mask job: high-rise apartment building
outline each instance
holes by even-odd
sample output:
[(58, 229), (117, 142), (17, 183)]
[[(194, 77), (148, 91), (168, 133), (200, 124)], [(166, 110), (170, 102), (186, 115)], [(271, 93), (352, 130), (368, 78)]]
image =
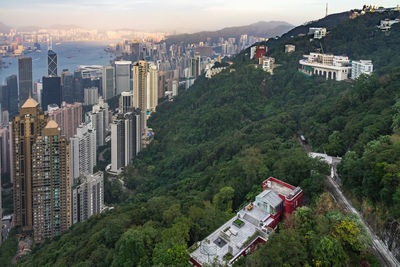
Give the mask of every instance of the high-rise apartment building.
[(61, 107), (57, 107), (48, 111), (49, 115), (52, 120), (56, 121), (59, 126), (61, 130), (61, 134), (68, 139), (77, 133), (77, 128), (82, 122), (82, 104), (77, 102), (72, 104), (68, 104), (63, 101)]
[(198, 55), (195, 56), (195, 57), (191, 59), (191, 76), (195, 78), (197, 78), (201, 73), (201, 57)]
[(97, 147), (100, 146), (104, 145), (105, 141), (106, 133), (108, 132), (109, 128), (109, 109), (108, 104), (104, 102), (103, 98), (99, 98), (99, 103), (93, 106), (91, 112), (87, 113), (86, 117), (86, 121), (91, 122), (93, 127), (96, 131), (96, 139)]
[(18, 114), (18, 89), (17, 76), (15, 75), (11, 75), (6, 78), (6, 84), (5, 91), (3, 88), (2, 97), (3, 101), (2, 99), (3, 108), (8, 109), (9, 113), (10, 116), (14, 116)]
[(48, 66), (48, 76), (57, 76), (57, 55), (52, 49), (48, 50), (47, 60)]
[(133, 105), (133, 93), (131, 92), (122, 92), (119, 101), (119, 111), (122, 113), (126, 113), (132, 111)]
[(32, 91), (32, 58), (30, 57), (20, 57), (18, 60), (18, 67), (19, 89), (19, 106), (21, 106), (27, 100), (30, 95)]
[(0, 128), (0, 155), (1, 159), (0, 162), (1, 172), (2, 174), (11, 172), (10, 171), (10, 137), (9, 127), (5, 125), (5, 127)]
[(147, 74), (147, 110), (154, 111), (155, 111), (156, 107), (158, 103), (158, 71), (156, 66), (152, 64), (149, 69), (149, 70)]
[(93, 174), (93, 169), (96, 164), (96, 132), (93, 128), (91, 122), (81, 124), (77, 129), (77, 133), (70, 139), (71, 143), (71, 167), (72, 185), (74, 185), (77, 178), (78, 178), (82, 175), (89, 174)]
[(32, 159), (32, 148), (34, 147), (37, 137), (41, 135), (42, 129), (46, 126), (48, 118), (40, 108), (38, 103), (32, 98), (29, 98), (22, 106), (20, 110), (20, 115), (14, 118), (12, 124), (12, 142), (11, 150), (13, 166), (12, 167), (12, 176), (14, 180), (14, 225), (22, 227), (22, 229), (30, 231), (33, 230), (33, 216), (32, 175), (33, 167), (31, 159)]
[(61, 78), (57, 76), (44, 76), (43, 79), (42, 101), (41, 105), (44, 111), (48, 110), (47, 109), (47, 106), (51, 104), (55, 104), (61, 107), (62, 97), (61, 82)]
[(114, 67), (112, 66), (105, 66), (103, 70), (102, 85), (102, 95), (105, 100), (107, 100), (114, 96), (115, 94), (115, 74)]
[(133, 67), (133, 104), (134, 108), (137, 108), (141, 110), (142, 116), (141, 121), (142, 125), (142, 129), (144, 132), (145, 126), (145, 121), (147, 105), (147, 89), (146, 85), (147, 79), (147, 62), (142, 60), (137, 62), (136, 62)]
[(99, 172), (92, 174), (82, 175), (76, 185), (72, 191), (72, 222), (73, 224), (84, 221), (93, 215), (100, 213), (104, 208), (104, 177), (103, 172)]
[(115, 64), (115, 84), (116, 90), (115, 95), (119, 95), (122, 92), (127, 91), (131, 91), (131, 81), (130, 83), (131, 77), (131, 66), (132, 62), (130, 61), (116, 61)]
[(118, 114), (116, 119), (111, 124), (111, 155), (112, 160), (111, 165), (111, 171), (115, 173), (119, 173), (120, 169), (130, 164), (133, 159), (141, 150), (142, 145), (141, 142), (141, 110), (135, 110), (134, 112), (130, 112), (125, 114)]
[(98, 92), (98, 88), (96, 87), (92, 87), (88, 88), (85, 88), (84, 91), (84, 104), (87, 105), (93, 105), (98, 103), (98, 99), (99, 97)]
[(38, 243), (55, 236), (66, 230), (71, 225), (70, 175), (69, 164), (70, 160), (69, 155), (70, 149), (67, 139), (61, 136), (57, 123), (52, 120), (48, 121), (48, 115), (42, 111), (39, 104), (32, 98), (28, 98), (20, 110), (20, 114), (13, 119), (12, 126), (11, 146), (12, 162), (12, 176), (14, 180), (14, 225), (22, 227), (22, 231), (33, 232), (35, 242)]
[(35, 243), (40, 243), (45, 241), (45, 239), (54, 237), (59, 235), (71, 226), (71, 195), (70, 172), (69, 168), (70, 164), (70, 149), (68, 140), (62, 136), (57, 124), (54, 120), (50, 120), (42, 131), (41, 135), (37, 137), (32, 149), (32, 201), (33, 223), (33, 231)]

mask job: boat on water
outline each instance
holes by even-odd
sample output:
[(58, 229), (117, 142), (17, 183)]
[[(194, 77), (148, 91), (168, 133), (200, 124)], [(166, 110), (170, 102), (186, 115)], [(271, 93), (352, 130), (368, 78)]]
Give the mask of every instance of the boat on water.
[(57, 41), (56, 45), (60, 45), (62, 43), (58, 42)]
[(73, 57), (72, 56), (68, 56), (65, 58), (69, 59)]

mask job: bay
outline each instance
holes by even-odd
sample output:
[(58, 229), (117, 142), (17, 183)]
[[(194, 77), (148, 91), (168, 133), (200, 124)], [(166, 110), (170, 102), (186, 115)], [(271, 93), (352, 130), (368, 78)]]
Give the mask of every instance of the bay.
[[(67, 69), (71, 72), (77, 69), (79, 65), (108, 65), (114, 57), (114, 55), (104, 51), (108, 43), (102, 42), (65, 42), (67, 43), (53, 44), (53, 51), (57, 52), (58, 60), (58, 75), (60, 76), (63, 69)], [(48, 49), (46, 44), (41, 44), (41, 52), (33, 52), (24, 55), (32, 57), (32, 69), (33, 81), (41, 80), (43, 76), (47, 75), (47, 53)], [(6, 57), (2, 59), (3, 63), (7, 64), (8, 68), (0, 68), (0, 84), (5, 83), (5, 78), (13, 74), (18, 75), (18, 57)]]

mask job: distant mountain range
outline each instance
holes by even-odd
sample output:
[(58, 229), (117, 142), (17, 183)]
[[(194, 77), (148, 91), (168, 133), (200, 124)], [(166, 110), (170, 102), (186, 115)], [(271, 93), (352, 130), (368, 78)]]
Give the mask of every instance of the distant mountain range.
[(220, 30), (214, 31), (204, 31), (196, 33), (189, 34), (185, 34), (171, 35), (167, 37), (167, 43), (185, 42), (198, 42), (203, 41), (207, 38), (217, 39), (221, 37), (226, 38), (230, 38), (232, 37), (237, 38), (244, 34), (261, 37), (266, 37), (268, 38), (282, 35), (283, 34), (294, 28), (294, 26), (286, 22), (280, 21), (270, 21), (268, 22), (262, 21), (248, 25), (224, 28)]
[(7, 25), (1, 22), (0, 23), (0, 33), (9, 33), (11, 28), (12, 27), (10, 27)]

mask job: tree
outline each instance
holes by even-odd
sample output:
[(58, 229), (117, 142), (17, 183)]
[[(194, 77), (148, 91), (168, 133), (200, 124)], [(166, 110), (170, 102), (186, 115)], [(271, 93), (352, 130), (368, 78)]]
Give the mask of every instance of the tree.
[(313, 249), (312, 254), (312, 261), (315, 266), (325, 267), (324, 266), (330, 267), (328, 266), (347, 266), (347, 260), (348, 262), (347, 256), (344, 250), (339, 241), (332, 237), (328, 236), (323, 236)]

